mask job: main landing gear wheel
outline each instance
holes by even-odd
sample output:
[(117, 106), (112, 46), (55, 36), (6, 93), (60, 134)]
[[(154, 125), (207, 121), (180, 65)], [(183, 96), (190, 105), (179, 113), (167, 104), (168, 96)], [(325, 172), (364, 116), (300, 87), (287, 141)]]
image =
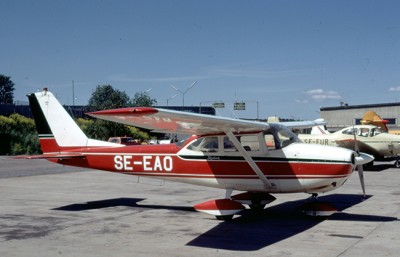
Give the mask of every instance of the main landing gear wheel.
[(276, 199), (276, 198), (268, 193), (256, 192), (246, 192), (231, 196), (232, 200), (236, 201), (242, 204), (248, 205), (251, 210), (259, 211), (264, 209), (266, 205), (270, 203)]
[(265, 207), (267, 205), (257, 204), (253, 204), (253, 203), (249, 205), (250, 209), (254, 211), (262, 211)]
[(262, 200), (257, 198), (256, 196), (255, 198), (251, 199), (251, 204), (249, 204), (250, 209), (254, 211), (261, 211), (265, 208), (266, 204), (262, 203)]

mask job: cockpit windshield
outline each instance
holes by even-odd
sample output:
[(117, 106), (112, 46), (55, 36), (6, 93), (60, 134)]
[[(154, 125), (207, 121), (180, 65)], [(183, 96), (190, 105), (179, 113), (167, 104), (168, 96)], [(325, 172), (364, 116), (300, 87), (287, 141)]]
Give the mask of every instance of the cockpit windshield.
[(300, 142), (300, 140), (291, 130), (284, 126), (277, 124), (270, 124), (270, 131), (266, 132), (265, 135), (266, 142), (269, 149), (279, 149), (287, 146), (295, 142)]
[(372, 129), (371, 130), (371, 135), (372, 137), (378, 135), (382, 133), (387, 133), (385, 132), (382, 130), (380, 129), (382, 128), (377, 127)]

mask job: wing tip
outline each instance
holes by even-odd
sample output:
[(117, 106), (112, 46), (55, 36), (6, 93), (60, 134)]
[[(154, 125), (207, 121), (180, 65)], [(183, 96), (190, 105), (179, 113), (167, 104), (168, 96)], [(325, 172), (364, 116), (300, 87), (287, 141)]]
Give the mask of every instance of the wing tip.
[(149, 115), (157, 113), (159, 111), (155, 108), (151, 107), (130, 107), (126, 108), (121, 108), (115, 109), (103, 110), (92, 112), (88, 112), (87, 114), (92, 116), (101, 115), (111, 116), (116, 115)]

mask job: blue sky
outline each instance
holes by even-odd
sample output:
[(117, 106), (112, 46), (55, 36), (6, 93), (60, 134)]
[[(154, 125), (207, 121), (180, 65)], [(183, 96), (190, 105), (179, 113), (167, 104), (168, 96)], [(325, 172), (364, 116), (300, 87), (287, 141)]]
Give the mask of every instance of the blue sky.
[(182, 105), (182, 95), (174, 90), (172, 85), (184, 92), (195, 80), (196, 85), (185, 94), (185, 105), (209, 105), (214, 101), (224, 101), (226, 108), (220, 111), (221, 115), (232, 116), (232, 105), (235, 100), (247, 102), (247, 111), (235, 112), (238, 117), (255, 118), (257, 102), (260, 118), (275, 115), (286, 118), (313, 119), (319, 117), (319, 107), (338, 106), (342, 101), (351, 104), (368, 104), (400, 101), (400, 1), (221, 1), (167, 1), (75, 1), (46, 1), (0, 0), (0, 32), (0, 73), (11, 77), (15, 84), (15, 100), (26, 101), (26, 94), (46, 86), (57, 95), (63, 104), (72, 104), (72, 79), (75, 85), (75, 104), (84, 106), (97, 85), (109, 84), (133, 97), (136, 92), (150, 90), (149, 95), (161, 104)]

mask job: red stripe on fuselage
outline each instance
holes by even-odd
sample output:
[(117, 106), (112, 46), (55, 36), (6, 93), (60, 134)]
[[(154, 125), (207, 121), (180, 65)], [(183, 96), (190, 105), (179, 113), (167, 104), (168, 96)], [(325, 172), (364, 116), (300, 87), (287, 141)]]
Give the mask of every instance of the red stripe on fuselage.
[[(117, 172), (141, 175), (167, 177), (184, 177), (233, 178), (257, 178), (254, 172), (246, 161), (242, 160), (231, 161), (227, 160), (189, 160), (180, 158), (177, 154), (180, 148), (173, 144), (168, 145), (146, 146), (135, 146), (125, 147), (118, 149), (118, 153), (113, 153), (109, 147), (105, 148), (85, 149), (82, 153), (86, 158), (84, 163), (80, 160), (63, 160), (62, 163), (66, 165), (82, 166), (91, 168)], [(295, 160), (291, 162), (270, 161), (266, 160), (255, 162), (267, 177), (284, 179), (297, 178), (348, 177), (352, 172), (353, 168), (351, 164), (332, 162), (312, 162)]]

